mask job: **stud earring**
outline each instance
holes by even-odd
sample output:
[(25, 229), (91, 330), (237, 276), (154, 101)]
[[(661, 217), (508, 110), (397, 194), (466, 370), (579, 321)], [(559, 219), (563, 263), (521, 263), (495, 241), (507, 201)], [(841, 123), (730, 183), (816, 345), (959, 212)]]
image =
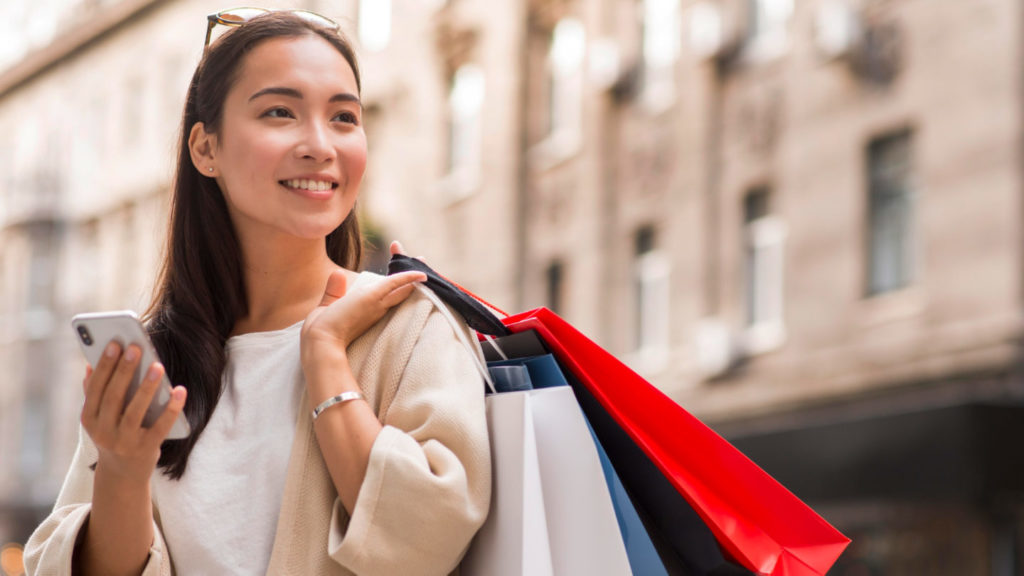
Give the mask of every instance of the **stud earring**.
[(212, 167), (208, 167), (208, 171), (210, 172), (213, 172), (214, 170), (214, 168)]

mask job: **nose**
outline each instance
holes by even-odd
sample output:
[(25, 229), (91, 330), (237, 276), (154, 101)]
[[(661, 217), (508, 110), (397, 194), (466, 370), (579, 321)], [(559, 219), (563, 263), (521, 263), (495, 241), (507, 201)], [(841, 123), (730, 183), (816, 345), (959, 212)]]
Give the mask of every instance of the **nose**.
[(330, 138), (329, 127), (315, 121), (311, 121), (306, 123), (295, 151), (296, 156), (302, 159), (307, 159), (322, 163), (334, 159), (335, 151)]

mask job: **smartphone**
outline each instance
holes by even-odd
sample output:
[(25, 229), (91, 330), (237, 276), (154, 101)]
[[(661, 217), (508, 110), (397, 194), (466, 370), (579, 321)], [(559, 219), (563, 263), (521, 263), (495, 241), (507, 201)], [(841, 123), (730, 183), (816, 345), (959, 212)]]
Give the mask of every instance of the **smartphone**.
[[(140, 361), (126, 393), (125, 408), (138, 390), (145, 372), (153, 362), (159, 361), (155, 348), (140, 320), (133, 311), (121, 311), (80, 314), (73, 317), (71, 323), (86, 359), (93, 367), (97, 366), (104, 350), (110, 341), (116, 341), (124, 352), (130, 344), (138, 345), (142, 352)], [(172, 387), (165, 373), (142, 422), (143, 427), (151, 427), (163, 412), (170, 400)], [(191, 429), (183, 411), (178, 416), (166, 439), (182, 439), (189, 436)]]

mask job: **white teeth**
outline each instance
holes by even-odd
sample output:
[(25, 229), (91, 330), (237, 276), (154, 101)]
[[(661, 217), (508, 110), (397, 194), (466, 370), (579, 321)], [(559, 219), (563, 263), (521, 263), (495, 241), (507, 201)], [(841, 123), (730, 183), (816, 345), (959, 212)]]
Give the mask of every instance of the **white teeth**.
[(292, 179), (284, 181), (285, 185), (291, 188), (302, 189), (317, 191), (326, 191), (333, 188), (333, 183), (326, 181), (321, 181), (306, 179)]

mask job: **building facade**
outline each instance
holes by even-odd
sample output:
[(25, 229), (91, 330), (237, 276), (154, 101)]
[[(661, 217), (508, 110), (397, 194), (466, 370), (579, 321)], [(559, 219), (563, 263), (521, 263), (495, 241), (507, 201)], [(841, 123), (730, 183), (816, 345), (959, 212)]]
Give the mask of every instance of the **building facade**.
[[(360, 48), (370, 160), (360, 202), (364, 220), (381, 246), (392, 238), (505, 310), (550, 306), (720, 432), (854, 539), (835, 574), (1024, 574), (1024, 470), (1014, 442), (1024, 431), (1024, 375), (1021, 370), (1024, 291), (1024, 163), (1024, 7), (1016, 0), (371, 0), (290, 2), (338, 19)], [(82, 18), (0, 75), (0, 367), (0, 461), (14, 463), (0, 469), (0, 543), (22, 540), (48, 511), (74, 448), (83, 364), (65, 323), (78, 310), (144, 306), (159, 257), (169, 177), (184, 88), (201, 52), (204, 15), (223, 7), (207, 1), (119, 1), (72, 3)]]

